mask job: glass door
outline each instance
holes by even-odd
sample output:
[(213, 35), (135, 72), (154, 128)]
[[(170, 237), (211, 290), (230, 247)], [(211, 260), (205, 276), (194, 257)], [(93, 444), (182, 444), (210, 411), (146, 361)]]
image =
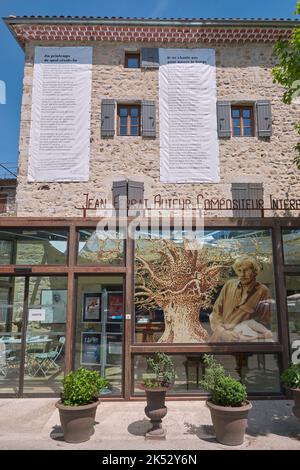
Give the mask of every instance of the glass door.
[(13, 276), (5, 277), (0, 275), (0, 394), (14, 394), (18, 396), (33, 394), (58, 394), (61, 389), (61, 381), (64, 370), (64, 355), (67, 303), (67, 278), (60, 276), (41, 276), (35, 277), (30, 275), (22, 277)]
[(123, 384), (122, 376), (123, 366), (123, 333), (124, 313), (123, 278), (120, 276), (116, 276), (96, 275), (98, 276), (79, 276), (77, 280), (77, 305), (76, 328), (75, 369), (81, 367), (98, 370), (101, 375), (109, 380), (110, 386), (105, 392), (108, 394), (121, 395)]

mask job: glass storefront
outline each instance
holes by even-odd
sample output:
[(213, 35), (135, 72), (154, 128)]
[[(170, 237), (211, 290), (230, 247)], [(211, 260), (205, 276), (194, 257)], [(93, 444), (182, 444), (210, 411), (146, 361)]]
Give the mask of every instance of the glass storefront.
[(162, 349), (173, 357), (176, 369), (176, 382), (169, 395), (177, 396), (204, 396), (198, 384), (204, 372), (203, 353), (212, 351), (228, 372), (245, 383), (250, 395), (275, 396), (284, 393), (280, 388), (280, 372), (291, 361), (300, 362), (300, 230), (288, 220), (285, 225), (272, 219), (248, 220), (247, 227), (236, 227), (236, 221), (225, 220), (218, 228), (214, 221), (190, 239), (185, 231), (172, 229), (167, 233), (161, 228), (151, 231), (139, 229), (135, 240), (121, 238), (118, 230), (98, 229), (93, 221), (72, 220), (56, 225), (48, 220), (46, 228), (0, 227), (0, 394), (19, 396), (59, 396), (65, 371), (83, 367), (96, 370), (110, 381), (102, 396), (130, 399), (131, 395), (144, 396), (138, 385), (148, 374), (146, 357)]

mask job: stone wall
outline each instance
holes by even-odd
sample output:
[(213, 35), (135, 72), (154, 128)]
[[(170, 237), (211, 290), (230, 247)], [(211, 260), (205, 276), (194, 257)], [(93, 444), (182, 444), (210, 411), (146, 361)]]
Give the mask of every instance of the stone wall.
[[(272, 100), (273, 134), (270, 139), (260, 139), (256, 137), (223, 139), (219, 139), (220, 153), (220, 172), (221, 180), (219, 184), (161, 184), (159, 178), (159, 149), (158, 70), (124, 69), (124, 50), (136, 50), (143, 46), (143, 42), (130, 43), (122, 42), (81, 42), (80, 45), (94, 45), (92, 84), (91, 148), (90, 157), (90, 181), (83, 183), (28, 183), (27, 179), (34, 45), (55, 46), (77, 46), (76, 42), (57, 42), (41, 41), (27, 43), (21, 121), (19, 169), (17, 203), (18, 216), (62, 217), (83, 215), (79, 208), (84, 205), (87, 192), (92, 200), (101, 198), (111, 200), (111, 191), (112, 181), (127, 178), (144, 181), (146, 192), (145, 197), (153, 199), (153, 195), (161, 194), (164, 199), (177, 198), (185, 199), (189, 197), (195, 200), (198, 193), (208, 198), (217, 197), (231, 198), (231, 182), (262, 182), (264, 186), (265, 207), (270, 207), (269, 200), (270, 195), (280, 198), (300, 198), (299, 173), (293, 164), (294, 150), (297, 140), (297, 135), (294, 129), (295, 122), (299, 119), (300, 104), (284, 105), (281, 100), (284, 89), (273, 82), (270, 69), (277, 63), (273, 52), (273, 44), (266, 43), (224, 44), (209, 44), (216, 49), (217, 75), (217, 99), (251, 101), (262, 99)], [(112, 139), (101, 139), (100, 129), (101, 121), (101, 101), (105, 98), (120, 100), (155, 100), (157, 104), (157, 139), (149, 140), (140, 137), (122, 137), (116, 136)], [(209, 47), (204, 43), (193, 44), (178, 42), (167, 47)], [(206, 215), (232, 216), (232, 211), (218, 211)], [(147, 43), (147, 47), (164, 47), (165, 43)], [(298, 215), (298, 210), (288, 214), (281, 212), (277, 215)], [(274, 215), (273, 210), (264, 214), (270, 216)], [(90, 211), (86, 215), (95, 216), (95, 212)]]

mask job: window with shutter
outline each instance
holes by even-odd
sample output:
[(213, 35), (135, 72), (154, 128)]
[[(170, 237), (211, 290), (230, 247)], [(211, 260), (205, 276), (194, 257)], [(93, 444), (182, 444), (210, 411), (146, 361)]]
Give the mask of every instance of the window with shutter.
[(267, 100), (260, 100), (256, 102), (257, 122), (257, 133), (258, 137), (270, 137), (272, 134), (272, 121), (271, 102)]
[(231, 188), (233, 204), (233, 217), (262, 217), (264, 212), (260, 209), (263, 207), (263, 183), (232, 183)]
[(159, 68), (159, 49), (157, 48), (142, 48), (141, 51), (141, 67), (144, 68)]
[(143, 101), (142, 104), (142, 136), (145, 137), (156, 137), (156, 111), (155, 102), (153, 101)]
[(115, 101), (113, 100), (107, 99), (103, 99), (101, 105), (101, 137), (113, 137), (115, 134)]
[(117, 113), (118, 115), (118, 130), (117, 132), (119, 136), (137, 136), (141, 135), (141, 107), (138, 105), (132, 105), (128, 104), (128, 105), (119, 104)]

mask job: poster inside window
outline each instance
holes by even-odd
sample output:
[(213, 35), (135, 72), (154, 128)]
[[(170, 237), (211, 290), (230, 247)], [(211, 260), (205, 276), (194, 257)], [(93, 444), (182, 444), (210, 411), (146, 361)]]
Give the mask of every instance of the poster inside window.
[(80, 361), (82, 365), (93, 365), (100, 364), (100, 357), (101, 337), (101, 333), (89, 332), (83, 332), (81, 336), (81, 361)]
[(162, 231), (154, 236), (151, 232), (140, 234), (136, 241), (135, 274), (136, 333), (142, 316), (148, 322), (147, 331), (155, 330), (155, 323), (151, 320), (154, 311), (163, 311), (164, 322), (160, 332), (153, 335), (143, 335), (143, 341), (155, 341), (161, 343), (209, 343), (232, 342), (273, 342), (277, 340), (277, 314), (276, 309), (271, 230), (206, 230), (199, 235), (201, 243), (192, 245), (184, 232), (174, 232), (168, 238)]
[(108, 295), (108, 305), (107, 320), (108, 322), (113, 321), (122, 321), (123, 317), (123, 296), (122, 292), (109, 292)]
[(86, 322), (101, 322), (101, 302), (102, 294), (100, 293), (85, 293), (84, 295), (83, 310), (83, 321)]

